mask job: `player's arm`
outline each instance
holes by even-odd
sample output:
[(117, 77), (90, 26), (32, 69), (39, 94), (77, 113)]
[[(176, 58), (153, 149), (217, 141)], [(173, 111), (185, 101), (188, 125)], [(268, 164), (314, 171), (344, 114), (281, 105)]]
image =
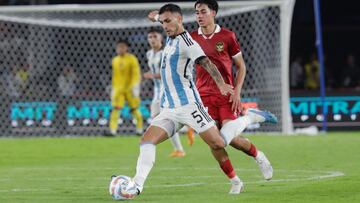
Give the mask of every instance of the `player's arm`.
[(205, 54), (199, 45), (196, 41), (193, 41), (193, 39), (185, 33), (180, 35), (183, 39), (184, 46), (188, 46), (185, 49), (185, 53), (191, 60), (197, 64), (201, 65), (210, 75), (213, 78), (217, 85), (222, 95), (234, 94), (233, 93), (233, 87), (230, 85), (225, 83), (225, 82), (222, 76), (216, 67)]
[(241, 92), (245, 78), (246, 74), (246, 66), (242, 55), (240, 51), (238, 54), (233, 57), (233, 60), (235, 64), (236, 68), (236, 73), (235, 84), (234, 93), (230, 98), (230, 102), (232, 102), (232, 111), (237, 112), (242, 112), (241, 99)]
[(144, 72), (143, 77), (146, 79), (160, 79), (161, 77), (160, 73), (155, 73), (155, 74), (150, 71), (149, 71), (145, 73)]
[(232, 55), (232, 57), (237, 69), (236, 73), (235, 84), (235, 89), (234, 94), (230, 96), (230, 102), (232, 102), (232, 111), (236, 113), (240, 113), (242, 112), (241, 99), (241, 92), (245, 77), (246, 73), (246, 68), (244, 60), (241, 52), (240, 45), (240, 44), (237, 39), (235, 33), (232, 32), (230, 36), (227, 37), (228, 48), (228, 52), (231, 57)]
[(227, 95), (229, 92), (231, 95), (235, 92), (233, 92), (233, 87), (230, 85), (225, 83), (225, 82), (217, 67), (211, 61), (207, 56), (201, 56), (194, 62), (202, 66), (210, 75), (216, 83), (219, 88), (222, 95)]

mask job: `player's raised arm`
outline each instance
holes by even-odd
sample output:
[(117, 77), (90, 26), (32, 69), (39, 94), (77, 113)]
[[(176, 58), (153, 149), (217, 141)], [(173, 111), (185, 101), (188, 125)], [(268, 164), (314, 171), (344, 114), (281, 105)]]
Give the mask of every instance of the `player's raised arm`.
[(230, 85), (225, 83), (225, 82), (217, 67), (212, 63), (208, 57), (204, 56), (199, 58), (194, 62), (199, 64), (204, 68), (205, 68), (212, 78), (213, 78), (217, 85), (222, 95), (226, 95), (230, 93), (232, 96), (234, 92), (233, 89), (234, 88)]

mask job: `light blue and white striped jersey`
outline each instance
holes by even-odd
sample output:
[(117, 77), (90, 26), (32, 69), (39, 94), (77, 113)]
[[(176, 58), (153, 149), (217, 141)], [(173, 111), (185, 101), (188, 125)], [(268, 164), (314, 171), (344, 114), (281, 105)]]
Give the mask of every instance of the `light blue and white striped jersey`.
[[(146, 53), (146, 54), (148, 65), (150, 70), (152, 74), (159, 74), (160, 72), (161, 59), (163, 51), (161, 50), (156, 52), (152, 49)], [(161, 83), (161, 79), (155, 78), (153, 78), (154, 87), (153, 88), (154, 93), (153, 94), (153, 98), (152, 102), (154, 103), (156, 102), (160, 102), (160, 97)]]
[(197, 42), (193, 40), (189, 33), (185, 31), (174, 38), (167, 38), (165, 47), (163, 53), (161, 67), (161, 78), (162, 82), (160, 107), (165, 108), (174, 108), (196, 102), (202, 104), (200, 97), (193, 80), (192, 74), (195, 60), (202, 56), (206, 56)]

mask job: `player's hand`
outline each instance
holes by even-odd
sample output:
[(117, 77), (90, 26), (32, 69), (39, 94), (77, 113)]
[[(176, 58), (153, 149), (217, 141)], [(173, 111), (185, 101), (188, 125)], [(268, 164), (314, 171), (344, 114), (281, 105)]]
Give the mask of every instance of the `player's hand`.
[(230, 98), (229, 102), (233, 103), (232, 104), (232, 108), (231, 106), (232, 111), (236, 113), (237, 114), (242, 114), (243, 112), (243, 108), (241, 102), (241, 92), (236, 90), (235, 88), (234, 94), (230, 96)]
[(146, 79), (152, 79), (153, 77), (153, 75), (150, 71), (145, 73), (144, 72), (143, 77)]
[(221, 84), (218, 86), (220, 91), (222, 95), (226, 96), (230, 94), (231, 95), (235, 94), (234, 93), (233, 86), (228, 84), (224, 84), (226, 83), (222, 84)]
[(154, 17), (159, 14), (159, 11), (157, 10), (153, 10), (155, 11), (151, 11), (148, 15), (148, 19), (153, 22), (156, 22), (158, 20)]

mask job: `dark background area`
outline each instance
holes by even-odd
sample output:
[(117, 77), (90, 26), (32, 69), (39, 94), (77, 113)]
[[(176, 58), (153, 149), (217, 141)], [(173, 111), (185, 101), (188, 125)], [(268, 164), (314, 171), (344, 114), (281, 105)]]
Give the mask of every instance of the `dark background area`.
[[(339, 1), (321, 0), (321, 13), (323, 33), (323, 44), (324, 48), (327, 88), (330, 89), (340, 89), (344, 88), (343, 81), (347, 71), (347, 59), (348, 55), (353, 55), (355, 59), (356, 69), (359, 69), (358, 62), (360, 55), (359, 43), (360, 31), (360, 13), (358, 9), (359, 2), (355, 0), (345, 0)], [(314, 9), (313, 4), (313, 0), (297, 0), (295, 6), (292, 25), (290, 61), (292, 62), (296, 57), (300, 56), (302, 60), (301, 64), (304, 68), (305, 64), (310, 61), (310, 55), (316, 54), (315, 39)], [(107, 3), (124, 3), (147, 2), (166, 2), (164, 1), (136, 1), (124, 0), (120, 1), (110, 0), (88, 0), (84, 1), (76, 0), (0, 0), (0, 5), (18, 5), (41, 4), (84, 4)], [(302, 89), (305, 87), (301, 86), (294, 89)], [(358, 70), (357, 74), (360, 74), (360, 70)], [(306, 78), (304, 70), (304, 80)]]

